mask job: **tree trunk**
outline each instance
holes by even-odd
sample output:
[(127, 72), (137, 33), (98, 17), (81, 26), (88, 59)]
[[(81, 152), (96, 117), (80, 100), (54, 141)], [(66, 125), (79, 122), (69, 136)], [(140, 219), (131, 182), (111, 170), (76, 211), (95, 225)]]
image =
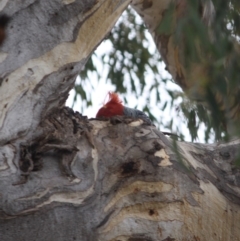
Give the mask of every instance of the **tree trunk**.
[(78, 113), (64, 106), (69, 91), (73, 86), (76, 77), (86, 62), (91, 53), (111, 29), (130, 1), (114, 1), (110, 0), (90, 1), (33, 1), (27, 0), (22, 3), (6, 0), (0, 4), (0, 9), (11, 18), (6, 29), (6, 38), (1, 47), (0, 84), (0, 106), (2, 111), (0, 117), (0, 237), (2, 241), (25, 240), (49, 241), (84, 240), (146, 241), (155, 240), (222, 240), (227, 241), (240, 240), (240, 198), (240, 173), (234, 162), (238, 156), (239, 140), (224, 144), (206, 145), (171, 141), (153, 126), (144, 125), (140, 120), (121, 119), (103, 120), (90, 120)]

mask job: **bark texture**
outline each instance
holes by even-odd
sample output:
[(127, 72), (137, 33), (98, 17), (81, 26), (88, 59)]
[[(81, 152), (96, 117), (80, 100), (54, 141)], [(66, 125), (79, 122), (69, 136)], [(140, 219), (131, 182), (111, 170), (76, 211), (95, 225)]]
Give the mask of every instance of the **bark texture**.
[(6, 31), (7, 37), (1, 47), (0, 60), (1, 60), (0, 71), (0, 109), (2, 110), (0, 114), (0, 143), (3, 144), (8, 142), (23, 135), (28, 138), (36, 134), (28, 129), (34, 130), (38, 125), (41, 119), (44, 119), (44, 115), (53, 108), (64, 105), (66, 99), (69, 91), (73, 86), (76, 78), (92, 52), (112, 28), (124, 9), (129, 3), (129, 1), (99, 1), (93, 0), (79, 1), (41, 1), (27, 0), (23, 2), (5, 1), (0, 6), (0, 10), (11, 18)]
[[(10, 17), (0, 55), (0, 106), (1, 110), (0, 119), (0, 239), (4, 241), (23, 240), (51, 241), (56, 240), (60, 241), (73, 240), (107, 241), (200, 240), (222, 240), (227, 241), (240, 240), (240, 198), (240, 170), (233, 164), (237, 157), (240, 144), (239, 140), (224, 144), (206, 145), (189, 143), (173, 142), (154, 127), (145, 124), (139, 120), (113, 118), (109, 120), (90, 120), (78, 113), (64, 107), (64, 103), (77, 75), (93, 50), (110, 30), (124, 9), (131, 1), (54, 1), (36, 0), (20, 2), (4, 0), (0, 4), (0, 9)], [(143, 7), (147, 8), (151, 5), (151, 1), (142, 1)]]
[[(233, 163), (237, 155), (240, 143), (236, 141), (225, 145), (207, 145), (187, 143), (178, 143), (178, 156), (173, 150), (174, 143), (167, 138), (153, 126), (141, 125), (141, 121), (124, 120), (121, 124), (112, 124), (108, 121), (93, 120), (89, 121), (79, 115), (64, 108), (61, 113), (55, 113), (59, 120), (54, 120), (53, 114), (46, 119), (45, 126), (49, 130), (49, 121), (53, 129), (48, 133), (57, 133), (61, 140), (63, 134), (67, 145), (71, 145), (73, 150), (59, 143), (55, 135), (55, 151), (45, 153), (49, 146), (43, 141), (31, 142), (30, 154), (37, 154), (38, 159), (34, 158), (33, 163), (41, 161), (41, 167), (29, 173), (28, 180), (23, 184), (16, 183), (20, 177), (15, 159), (7, 159), (1, 169), (1, 210), (0, 231), (2, 240), (126, 240), (221, 240), (229, 241), (240, 240), (240, 232), (239, 228), (240, 216), (239, 204), (240, 196), (239, 188), (240, 180), (240, 173)], [(9, 145), (2, 152), (9, 156), (13, 151)], [(82, 127), (89, 126), (89, 136), (83, 135)], [(53, 130), (57, 125), (66, 126), (68, 130), (68, 136), (63, 128)], [(69, 162), (67, 157), (75, 153), (73, 159)], [(74, 126), (78, 126), (73, 135), (74, 131)]]

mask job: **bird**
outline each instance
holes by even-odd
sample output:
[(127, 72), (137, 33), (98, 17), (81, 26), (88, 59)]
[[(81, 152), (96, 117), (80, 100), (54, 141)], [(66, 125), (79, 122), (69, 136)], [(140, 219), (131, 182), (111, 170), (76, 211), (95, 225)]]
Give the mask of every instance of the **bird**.
[(116, 116), (124, 116), (129, 117), (135, 119), (139, 119), (143, 120), (146, 124), (153, 125), (153, 124), (149, 117), (143, 112), (139, 110), (127, 107), (122, 104), (122, 100), (119, 98), (118, 94), (113, 92), (110, 92), (108, 93), (109, 99), (98, 111), (96, 115), (96, 118), (110, 118)]

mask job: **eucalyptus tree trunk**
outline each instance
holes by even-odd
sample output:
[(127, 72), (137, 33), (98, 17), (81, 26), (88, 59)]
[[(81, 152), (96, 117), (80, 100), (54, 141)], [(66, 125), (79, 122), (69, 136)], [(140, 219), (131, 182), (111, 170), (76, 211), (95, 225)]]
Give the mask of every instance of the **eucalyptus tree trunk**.
[[(114, 1), (110, 0), (90, 1), (40, 1), (28, 0), (21, 2), (7, 1), (0, 2), (0, 9), (10, 18), (6, 30), (6, 37), (0, 49), (0, 106), (1, 110), (0, 119), (0, 240), (6, 241), (21, 240), (53, 241), (82, 240), (148, 241), (153, 240), (240, 240), (240, 198), (240, 173), (234, 162), (238, 156), (239, 140), (223, 144), (206, 145), (171, 141), (153, 126), (148, 126), (140, 120), (123, 119), (101, 120), (90, 120), (80, 114), (64, 106), (69, 90), (73, 87), (75, 79), (94, 49), (108, 33), (130, 1)], [(143, 1), (145, 7), (150, 1)]]

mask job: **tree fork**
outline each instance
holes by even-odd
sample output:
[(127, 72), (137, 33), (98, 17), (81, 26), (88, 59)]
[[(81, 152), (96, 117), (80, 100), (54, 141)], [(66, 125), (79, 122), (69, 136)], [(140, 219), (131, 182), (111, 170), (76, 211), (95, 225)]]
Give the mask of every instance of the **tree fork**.
[[(89, 120), (63, 106), (77, 75), (94, 49), (111, 29), (130, 1), (60, 1), (32, 1), (28, 0), (23, 3), (6, 0), (0, 4), (0, 8), (10, 19), (6, 29), (6, 37), (1, 47), (0, 60), (0, 107), (2, 111), (0, 117), (0, 236), (3, 241), (22, 240), (56, 240), (60, 241), (71, 240), (126, 240), (131, 241), (142, 240), (240, 240), (239, 185), (240, 185), (239, 168), (233, 164), (238, 155), (239, 140), (223, 144), (204, 145), (171, 141), (153, 126), (142, 125), (141, 121), (114, 124), (109, 121)], [(150, 5), (150, 1), (143, 1), (145, 7)], [(22, 173), (27, 179), (21, 179)]]
[[(61, 131), (56, 131), (60, 138), (55, 140), (60, 148), (60, 153), (52, 152), (46, 141), (39, 141), (40, 147), (43, 153), (38, 152), (38, 156), (42, 163), (41, 168), (31, 172), (26, 183), (12, 186), (13, 179), (18, 179), (14, 154), (10, 160), (11, 146), (5, 146), (2, 150), (7, 160), (2, 175), (1, 185), (2, 205), (0, 232), (6, 240), (13, 240), (18, 238), (21, 229), (20, 237), (26, 237), (25, 230), (31, 241), (37, 234), (43, 236), (37, 240), (65, 240), (73, 236), (78, 240), (129, 240), (133, 239), (148, 240), (157, 240), (167, 238), (174, 238), (180, 240), (194, 240), (194, 238), (213, 240), (239, 240), (239, 231), (238, 224), (240, 220), (239, 203), (239, 190), (240, 173), (233, 163), (237, 156), (240, 142), (216, 145), (208, 145), (178, 142), (178, 156), (173, 148), (174, 142), (167, 138), (153, 126), (142, 125), (142, 121), (134, 121), (128, 124), (124, 123), (112, 124), (108, 121), (93, 120), (89, 122), (84, 119), (90, 129), (94, 146), (90, 145), (85, 135), (72, 134), (67, 138), (62, 138)], [(67, 165), (73, 175), (71, 176), (61, 168), (61, 160), (64, 156), (63, 148), (60, 140), (74, 146), (73, 150), (67, 150), (67, 155), (72, 151), (74, 158)], [(63, 111), (64, 118), (60, 118), (66, 126), (73, 125), (72, 119), (79, 128), (82, 124), (82, 118), (75, 118), (76, 113)], [(7, 232), (9, 225), (14, 228), (14, 232)], [(25, 229), (26, 224), (30, 224), (30, 230)], [(69, 133), (73, 133), (73, 128), (69, 128)], [(52, 146), (57, 150), (57, 145)]]

